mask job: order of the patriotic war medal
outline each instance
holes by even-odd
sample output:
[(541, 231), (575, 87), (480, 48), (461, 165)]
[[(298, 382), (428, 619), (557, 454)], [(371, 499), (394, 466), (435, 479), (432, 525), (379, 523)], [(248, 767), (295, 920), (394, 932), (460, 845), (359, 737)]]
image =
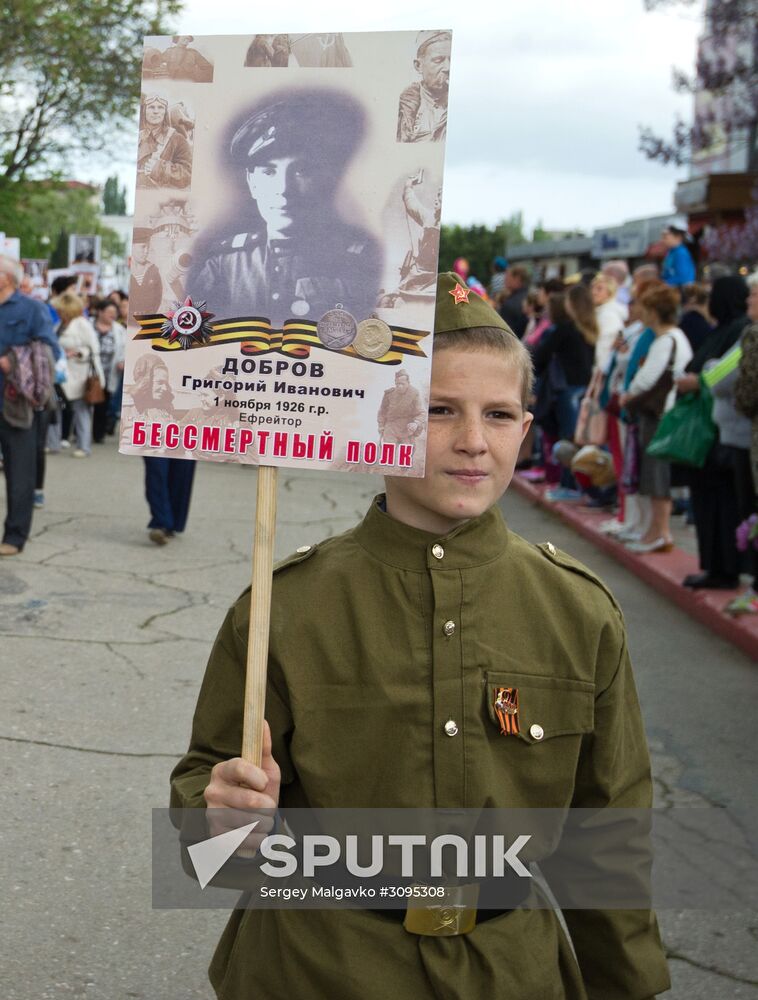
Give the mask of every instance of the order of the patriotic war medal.
[(356, 353), (365, 359), (378, 359), (388, 352), (392, 343), (392, 332), (387, 323), (377, 318), (371, 317), (358, 324), (356, 336), (352, 346)]
[(355, 339), (357, 332), (357, 322), (351, 314), (338, 305), (337, 307), (324, 313), (317, 323), (318, 336), (324, 346), (332, 350), (341, 350), (351, 345)]
[(174, 309), (165, 314), (165, 321), (161, 330), (161, 335), (167, 339), (170, 344), (179, 343), (183, 350), (187, 350), (194, 344), (207, 344), (211, 341), (212, 328), (207, 321), (215, 315), (205, 310), (205, 301), (194, 303), (188, 296), (183, 303), (175, 303)]

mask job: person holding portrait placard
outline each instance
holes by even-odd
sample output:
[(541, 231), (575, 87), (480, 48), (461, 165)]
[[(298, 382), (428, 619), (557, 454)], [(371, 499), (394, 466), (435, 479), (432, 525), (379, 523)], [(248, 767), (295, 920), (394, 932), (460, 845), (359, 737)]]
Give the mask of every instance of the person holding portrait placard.
[[(450, 273), (439, 276), (424, 478), (389, 476), (359, 525), (336, 537), (304, 546), (274, 569), (262, 766), (240, 758), (251, 597), (247, 590), (230, 609), (213, 646), (193, 721), (190, 748), (172, 773), (171, 808), (194, 813), (205, 807), (207, 823), (240, 827), (240, 810), (315, 809), (436, 809), (459, 815), (467, 809), (596, 809), (631, 852), (623, 859), (615, 836), (598, 841), (592, 866), (581, 856), (575, 867), (596, 869), (604, 883), (631, 870), (633, 884), (644, 884), (650, 856), (645, 838), (629, 834), (629, 809), (648, 810), (652, 801), (650, 764), (621, 611), (606, 587), (591, 571), (549, 543), (534, 546), (506, 527), (498, 503), (509, 484), (532, 417), (526, 408), (533, 381), (530, 354), (491, 307)], [(401, 895), (390, 909), (256, 909), (254, 889), (237, 903), (208, 970), (215, 995), (224, 1000), (295, 997), (349, 1000), (501, 1000), (650, 1000), (670, 984), (655, 917), (649, 909), (553, 909), (528, 877), (519, 884), (521, 906), (477, 907), (476, 884), (466, 902), (412, 906)], [(535, 841), (533, 858), (545, 871), (554, 848)], [(259, 847), (264, 825), (244, 846)], [(287, 832), (287, 814), (276, 819)]]

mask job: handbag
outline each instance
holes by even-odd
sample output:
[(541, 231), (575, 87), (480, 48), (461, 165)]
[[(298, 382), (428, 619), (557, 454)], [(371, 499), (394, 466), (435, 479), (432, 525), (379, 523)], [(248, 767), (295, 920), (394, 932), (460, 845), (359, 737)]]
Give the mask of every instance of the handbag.
[(625, 409), (635, 415), (648, 415), (659, 421), (664, 411), (667, 398), (674, 385), (674, 368), (676, 353), (676, 340), (673, 341), (671, 354), (667, 366), (653, 386), (646, 390), (629, 398), (625, 405)]
[(586, 395), (581, 402), (574, 437), (574, 443), (581, 447), (588, 445), (601, 446), (607, 442), (608, 432), (608, 413), (600, 406), (599, 401)]
[(717, 437), (717, 428), (712, 418), (712, 398), (709, 388), (701, 380), (700, 393), (688, 393), (679, 398), (673, 408), (663, 415), (652, 439), (646, 450), (647, 455), (655, 458), (701, 469)]
[(86, 379), (83, 398), (87, 404), (96, 405), (105, 401), (105, 390), (96, 371), (94, 364), (90, 357), (90, 364), (89, 373)]

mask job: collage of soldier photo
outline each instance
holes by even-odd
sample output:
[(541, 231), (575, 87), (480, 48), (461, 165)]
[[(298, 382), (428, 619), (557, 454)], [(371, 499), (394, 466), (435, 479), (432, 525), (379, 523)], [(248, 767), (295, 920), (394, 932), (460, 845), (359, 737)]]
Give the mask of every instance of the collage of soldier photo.
[(418, 78), (401, 92), (398, 107), (397, 140), (403, 142), (441, 141), (446, 133), (452, 34), (448, 31), (419, 32), (413, 68)]
[[(173, 285), (186, 276), (194, 294), (220, 315), (237, 317), (253, 312), (280, 326), (289, 318), (317, 319), (338, 303), (361, 319), (377, 309), (393, 310), (434, 298), (434, 270), (440, 226), (441, 184), (422, 167), (404, 177), (392, 190), (385, 241), (355, 221), (347, 222), (336, 201), (345, 176), (366, 132), (366, 110), (346, 92), (292, 88), (252, 106), (231, 123), (217, 156), (236, 200), (196, 233), (188, 271), (163, 284)], [(152, 81), (213, 82), (212, 39), (196, 41), (192, 36), (174, 36), (170, 39), (150, 38), (146, 42), (138, 153), (138, 189), (185, 191), (191, 187), (196, 112), (191, 99), (195, 87), (177, 94)], [(401, 143), (439, 142), (445, 138), (451, 39), (450, 31), (426, 31), (415, 35), (410, 69), (417, 78), (402, 90), (398, 98), (396, 140)], [(343, 34), (254, 35), (245, 51), (244, 67), (351, 67), (355, 64)], [(156, 274), (160, 264), (150, 246), (150, 225), (143, 211), (135, 230), (136, 298), (134, 314), (147, 313), (165, 303)]]
[[(441, 183), (447, 109), (451, 32), (441, 31), (383, 33), (380, 61), (375, 35), (325, 34), (148, 38), (145, 49), (130, 303), (132, 328), (146, 329), (136, 317), (165, 317), (188, 299), (214, 317), (209, 323), (238, 325), (243, 346), (247, 330), (263, 338), (253, 350), (265, 350), (269, 330), (300, 341), (282, 349), (330, 355), (330, 370), (360, 381), (372, 398), (371, 437), (377, 434), (376, 416), (386, 389), (403, 412), (427, 381), (430, 354), (415, 344), (431, 331), (441, 208)], [(225, 361), (212, 353), (203, 365), (193, 349), (183, 362), (198, 379)], [(214, 347), (213, 333), (207, 341), (186, 340), (187, 347)], [(387, 422), (388, 433), (398, 438), (399, 415)], [(150, 332), (141, 332), (139, 350), (150, 350)], [(425, 416), (417, 431), (403, 432), (415, 441), (425, 429)], [(393, 366), (404, 369), (399, 382), (394, 381)], [(201, 406), (199, 400), (187, 399), (187, 408)], [(377, 90), (377, 71), (387, 80)], [(288, 73), (252, 71), (286, 69)]]
[(208, 83), (213, 81), (214, 68), (212, 59), (194, 45), (194, 37), (190, 35), (174, 35), (171, 39), (159, 38), (148, 39), (143, 56), (143, 80), (157, 80), (166, 79)]

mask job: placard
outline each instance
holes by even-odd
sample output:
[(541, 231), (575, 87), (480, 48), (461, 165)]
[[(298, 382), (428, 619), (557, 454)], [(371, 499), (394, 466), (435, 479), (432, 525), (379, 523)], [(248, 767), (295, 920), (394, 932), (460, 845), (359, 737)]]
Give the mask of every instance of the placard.
[(100, 263), (101, 257), (101, 236), (93, 234), (89, 235), (71, 234), (69, 238), (68, 249), (68, 260), (69, 266), (74, 264), (89, 265), (96, 265)]
[(451, 33), (443, 29), (414, 32), (148, 38), (145, 43), (121, 451), (127, 454), (157, 455), (302, 468), (374, 471), (395, 475), (423, 476), (447, 112)]

